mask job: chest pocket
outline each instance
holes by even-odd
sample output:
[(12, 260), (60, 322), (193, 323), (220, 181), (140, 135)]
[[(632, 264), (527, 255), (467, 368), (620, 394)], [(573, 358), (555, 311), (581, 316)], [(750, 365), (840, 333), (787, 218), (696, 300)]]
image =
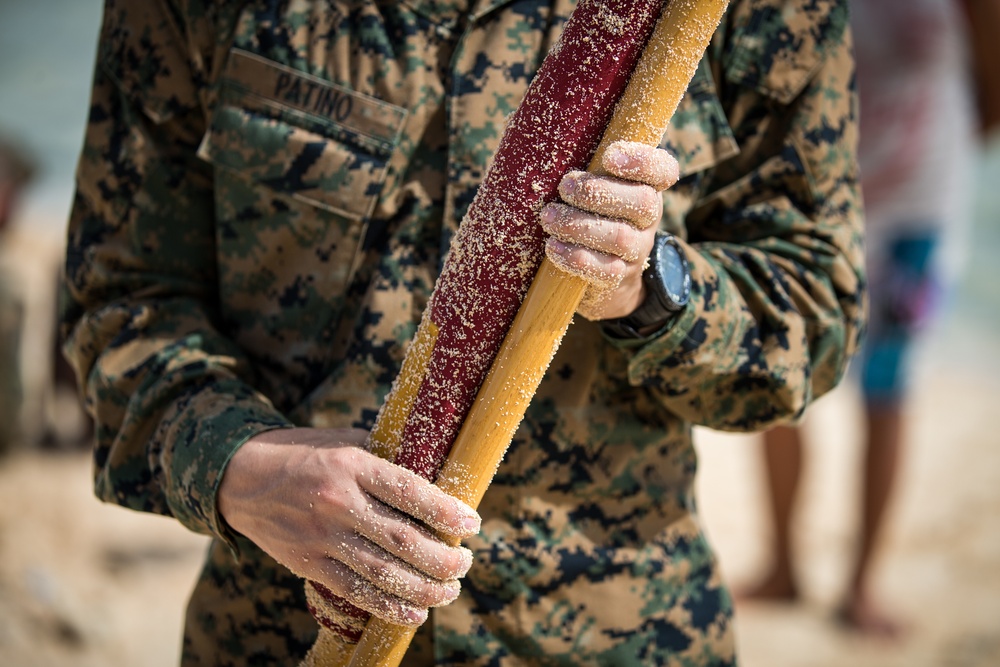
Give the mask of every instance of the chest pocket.
[(386, 176), (386, 163), (397, 142), (406, 116), (406, 110), (264, 59), (248, 52), (233, 48), (220, 84), (220, 98), (208, 132), (199, 154), (217, 166), (238, 173), (281, 194), (353, 220), (362, 220), (370, 214)]
[(241, 50), (232, 49), (219, 82), (218, 100), (198, 155), (215, 166), (215, 196), (220, 305), (228, 330), (249, 353), (267, 357), (276, 349), (294, 350), (298, 358), (320, 361), (323, 350), (310, 348), (327, 342), (343, 304), (346, 287), (355, 268), (367, 223), (387, 177), (388, 161), (396, 147), (407, 114), (406, 110)]

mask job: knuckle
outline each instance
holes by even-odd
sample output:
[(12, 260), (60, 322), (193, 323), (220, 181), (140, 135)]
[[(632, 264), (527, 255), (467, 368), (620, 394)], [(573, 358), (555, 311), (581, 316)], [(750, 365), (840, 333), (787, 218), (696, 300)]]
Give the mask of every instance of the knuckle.
[(423, 585), (414, 587), (410, 591), (410, 595), (407, 599), (414, 604), (423, 607), (430, 607), (439, 603), (442, 598), (439, 591), (432, 585)]
[(572, 246), (568, 254), (567, 261), (568, 265), (577, 270), (585, 271), (590, 266), (589, 257), (589, 251), (581, 246)]
[(636, 235), (632, 227), (626, 224), (617, 224), (615, 226), (613, 243), (615, 247), (623, 251), (617, 254), (624, 255), (633, 250)]
[(386, 502), (396, 510), (406, 515), (415, 516), (426, 496), (429, 483), (408, 471), (406, 475), (401, 475), (394, 479), (388, 489)]
[(619, 286), (625, 277), (628, 271), (628, 264), (624, 259), (616, 257), (607, 268), (609, 275), (609, 283), (616, 287)]
[(556, 204), (555, 209), (556, 213), (552, 220), (551, 225), (554, 233), (564, 234), (573, 227), (573, 223), (576, 218), (576, 209), (564, 204)]
[(370, 581), (383, 583), (395, 581), (398, 577), (396, 575), (396, 569), (389, 564), (383, 561), (379, 561), (374, 563), (369, 563), (366, 568), (366, 573)]
[(585, 202), (590, 202), (592, 207), (596, 201), (600, 200), (608, 182), (606, 178), (590, 174), (586, 174), (580, 180), (579, 189), (580, 199)]
[(643, 187), (642, 198), (642, 206), (644, 213), (644, 220), (651, 223), (659, 219), (662, 207), (662, 198), (659, 192), (650, 186)]
[[(316, 492), (317, 499), (319, 506), (319, 511), (317, 515), (327, 515), (335, 518), (340, 517), (348, 510), (350, 503), (345, 498), (343, 494), (332, 488), (327, 486)], [(324, 520), (317, 516), (315, 520), (320, 521)]]
[(457, 596), (458, 586), (457, 582), (429, 582), (424, 586), (420, 587), (415, 591), (418, 599), (412, 601), (422, 606), (430, 607), (445, 604), (454, 600)]
[(406, 527), (400, 526), (385, 529), (385, 546), (391, 551), (395, 553), (408, 553), (412, 551), (414, 541)]
[(450, 550), (447, 560), (447, 571), (442, 578), (447, 579), (457, 579), (463, 577), (468, 571), (472, 563), (472, 555), (470, 551), (459, 548), (455, 548)]
[(361, 466), (365, 452), (359, 449), (351, 447), (340, 447), (333, 451), (335, 455), (345, 467), (351, 470), (356, 470)]
[(414, 485), (414, 480), (408, 475), (402, 475), (392, 486), (394, 494), (401, 497), (408, 497), (412, 490)]
[(314, 575), (319, 581), (333, 592), (344, 597), (350, 591), (357, 588), (360, 577), (341, 561), (331, 557), (319, 560), (318, 564), (314, 570)]

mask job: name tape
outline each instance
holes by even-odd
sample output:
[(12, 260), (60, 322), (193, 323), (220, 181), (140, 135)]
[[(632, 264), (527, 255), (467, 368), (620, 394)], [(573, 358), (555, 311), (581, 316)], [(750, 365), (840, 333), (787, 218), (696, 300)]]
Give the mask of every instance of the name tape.
[(395, 142), (407, 113), (405, 109), (269, 60), (245, 50), (234, 48), (231, 52), (223, 75), (229, 85), (234, 85), (248, 92), (279, 103), (295, 110), (331, 121), (352, 131), (361, 133), (383, 142)]

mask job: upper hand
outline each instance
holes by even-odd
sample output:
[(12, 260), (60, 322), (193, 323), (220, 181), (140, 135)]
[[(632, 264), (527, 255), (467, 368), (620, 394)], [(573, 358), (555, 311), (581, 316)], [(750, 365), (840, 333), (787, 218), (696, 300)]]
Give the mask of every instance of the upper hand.
[(641, 277), (653, 244), (663, 209), (661, 192), (675, 183), (678, 177), (678, 162), (665, 150), (633, 142), (617, 142), (610, 144), (601, 164), (609, 176), (600, 176), (580, 171), (568, 172), (561, 181), (559, 188), (562, 201), (547, 204), (541, 211), (542, 228), (551, 235), (546, 244), (546, 257), (562, 268), (584, 278), (590, 283), (578, 311), (586, 318), (596, 320), (627, 316), (640, 305), (646, 296)]
[(269, 431), (253, 437), (234, 454), (227, 467), (218, 491), (218, 509), (229, 525), (299, 576), (321, 583), (336, 594), (368, 612), (398, 625), (418, 625), (426, 619), (428, 607), (445, 604), (457, 598), (460, 588), (457, 580), (471, 567), (472, 555), (466, 548), (449, 546), (431, 531), (464, 538), (479, 531), (480, 519), (474, 510), (412, 472), (365, 451), (366, 432), (358, 430), (296, 428)]

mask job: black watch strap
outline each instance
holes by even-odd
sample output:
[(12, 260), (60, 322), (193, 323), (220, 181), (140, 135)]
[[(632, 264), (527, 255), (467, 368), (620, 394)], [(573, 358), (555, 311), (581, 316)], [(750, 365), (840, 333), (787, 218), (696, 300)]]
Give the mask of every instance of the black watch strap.
[(690, 295), (690, 274), (684, 250), (673, 235), (658, 231), (647, 267), (642, 277), (646, 290), (646, 297), (642, 304), (626, 317), (605, 321), (603, 325), (609, 334), (617, 338), (643, 338), (643, 330), (662, 328), (686, 306)]

